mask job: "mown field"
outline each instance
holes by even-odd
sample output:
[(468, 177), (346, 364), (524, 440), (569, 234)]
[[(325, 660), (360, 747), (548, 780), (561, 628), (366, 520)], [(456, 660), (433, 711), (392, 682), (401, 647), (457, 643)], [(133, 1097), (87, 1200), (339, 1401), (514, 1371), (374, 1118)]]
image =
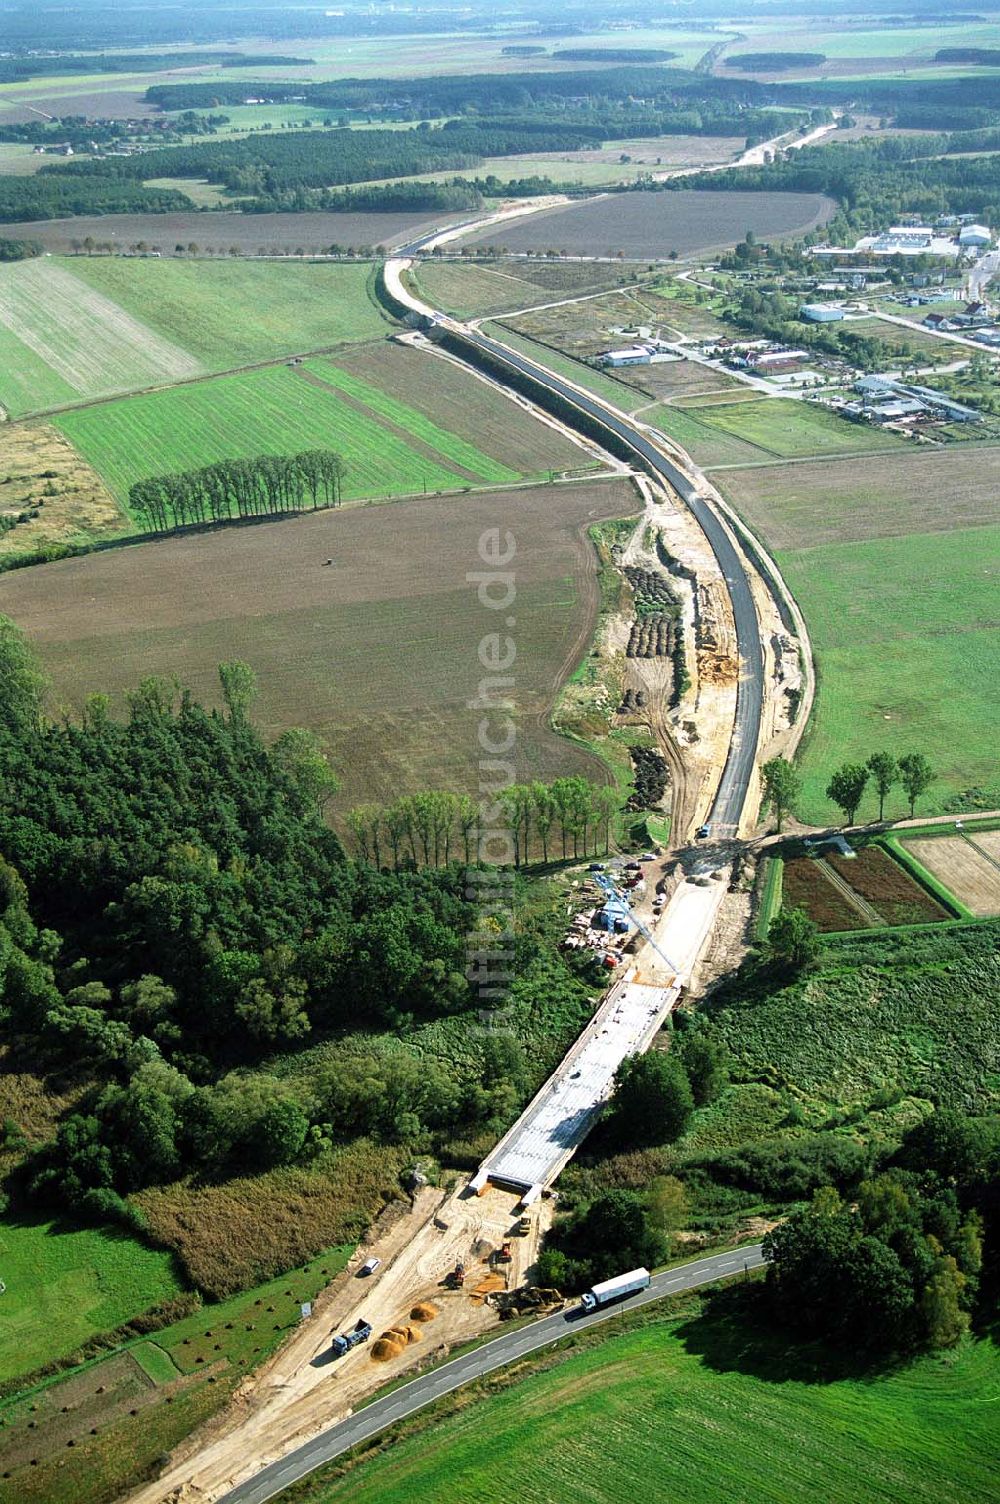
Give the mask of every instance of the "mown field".
[(341, 811), (363, 799), (390, 802), (401, 792), (430, 786), (475, 790), (479, 781), (478, 714), (467, 709), (483, 675), (476, 651), (483, 634), (497, 627), (465, 576), (478, 568), (478, 541), (484, 528), (510, 529), (516, 539), (517, 753), (520, 774), (539, 778), (583, 770), (600, 779), (604, 770), (587, 752), (548, 730), (548, 709), (559, 686), (582, 657), (598, 610), (594, 555), (584, 530), (598, 520), (635, 513), (638, 501), (627, 482), (607, 480), (314, 514), (296, 519), (154, 542), (18, 572), (5, 581), (5, 610), (30, 634), (54, 680), (54, 704), (79, 707), (89, 692), (105, 689), (117, 697), (148, 673), (175, 674), (208, 704), (218, 702), (217, 663), (237, 657), (249, 661), (258, 672), (261, 691), (254, 717), (269, 738), (288, 725), (309, 724), (323, 737), (342, 782)]
[[(1000, 723), (993, 687), (1000, 665), (995, 561), (1000, 549), (1000, 515), (992, 479), (996, 449), (978, 448), (930, 455), (901, 450), (900, 455), (725, 472), (715, 476), (727, 496), (773, 549), (807, 619), (818, 664), (818, 698), (800, 759), (805, 780), (800, 810), (805, 819), (824, 823), (837, 817), (824, 792), (831, 771), (845, 760), (863, 760), (875, 750), (923, 750), (940, 776), (920, 805), (921, 812), (938, 813), (950, 798), (976, 788), (988, 803), (1000, 796), (996, 752)], [(904, 815), (907, 803), (896, 789), (885, 805), (888, 817)]]
[(171, 1253), (149, 1249), (118, 1229), (81, 1228), (41, 1219), (8, 1218), (0, 1223), (0, 1276), (5, 1284), (0, 1327), (0, 1382), (71, 1352), (96, 1332), (107, 1331), (176, 1294), (182, 1285)]
[(535, 1504), (561, 1499), (608, 1504), (639, 1498), (659, 1504), (751, 1504), (811, 1504), (818, 1496), (827, 1504), (938, 1504), (946, 1498), (993, 1504), (1000, 1482), (993, 1440), (993, 1405), (1000, 1380), (1000, 1358), (991, 1342), (968, 1343), (955, 1358), (923, 1360), (898, 1373), (824, 1380), (822, 1364), (795, 1363), (781, 1339), (710, 1306), (704, 1314), (685, 1321), (650, 1318), (649, 1324), (607, 1339), (435, 1422), (430, 1437), (418, 1432), (332, 1482), (313, 1482), (301, 1496), (315, 1504), (400, 1504), (418, 1497), (442, 1504), (491, 1496), (499, 1458), (520, 1499)]
[(687, 449), (698, 464), (710, 468), (759, 463), (764, 455), (776, 458), (815, 457), (904, 448), (907, 442), (846, 421), (813, 405), (789, 399), (764, 397), (756, 401), (723, 401), (683, 408), (659, 406), (644, 417)]
[(995, 477), (1000, 448), (958, 447), (932, 452), (912, 445), (894, 453), (820, 463), (762, 467), (716, 476), (727, 496), (753, 526), (762, 530), (772, 548), (796, 549), (851, 540), (858, 541), (979, 527), (996, 522), (1000, 516)]
[[(344, 397), (302, 371), (281, 366), (192, 384), (62, 414), (55, 422), (87, 461), (92, 464), (123, 503), (133, 482), (148, 476), (186, 470), (226, 458), (267, 453), (290, 453), (311, 448), (330, 448), (342, 454), (347, 465), (344, 499), (453, 488), (476, 480), (489, 483), (517, 480), (517, 473), (434, 426), (432, 445), (415, 436), (406, 417), (407, 429), (382, 421), (372, 409)], [(428, 423), (413, 413), (412, 428), (430, 433)], [(398, 413), (405, 417), (409, 409), (399, 403)], [(472, 458), (475, 470), (464, 462)]]
[(698, 420), (743, 439), (783, 458), (811, 457), (862, 451), (904, 449), (907, 441), (843, 419), (830, 411), (805, 402), (779, 398), (766, 398), (760, 402), (713, 406), (709, 409), (699, 409)]
[(88, 284), (65, 266), (41, 258), (0, 267), (0, 403), (13, 415), (99, 395), (189, 377), (203, 369), (197, 357)]
[(107, 257), (70, 257), (62, 264), (78, 278), (197, 357), (205, 369), (219, 369), (386, 335), (391, 327), (368, 291), (372, 267), (367, 263), (292, 263), (163, 259), (123, 259)]
[[(823, 794), (830, 772), (844, 760), (862, 760), (874, 750), (922, 750), (938, 772), (938, 781), (921, 802), (921, 813), (938, 813), (948, 797), (976, 787), (989, 804), (1000, 795), (996, 750), (1000, 742), (1000, 709), (994, 689), (1000, 669), (1000, 635), (995, 562), (1000, 548), (1000, 526), (817, 547), (779, 554), (782, 571), (805, 613), (819, 661), (818, 694), (812, 732), (807, 738), (801, 764), (805, 780), (800, 809), (805, 819), (826, 822), (836, 813)], [(905, 813), (906, 803), (897, 789), (886, 803), (889, 818)]]
[(800, 234), (832, 217), (834, 202), (817, 194), (724, 192), (720, 191), (675, 190), (653, 193), (623, 193), (544, 211), (505, 226), (493, 226), (469, 237), (462, 243), (498, 245), (514, 251), (557, 249), (569, 254), (617, 256), (622, 251), (627, 258), (665, 258), (671, 250), (686, 254), (734, 244), (750, 230), (762, 238)]
[(389, 393), (437, 425), (471, 443), (501, 463), (526, 474), (596, 468), (599, 462), (585, 449), (548, 424), (537, 420), (522, 405), (503, 396), (490, 383), (478, 379), (457, 365), (393, 341), (380, 341), (337, 354), (337, 368)]
[(901, 843), (904, 849), (917, 859), (925, 869), (952, 891), (976, 917), (1000, 914), (1000, 833), (994, 830), (950, 835), (907, 836)]

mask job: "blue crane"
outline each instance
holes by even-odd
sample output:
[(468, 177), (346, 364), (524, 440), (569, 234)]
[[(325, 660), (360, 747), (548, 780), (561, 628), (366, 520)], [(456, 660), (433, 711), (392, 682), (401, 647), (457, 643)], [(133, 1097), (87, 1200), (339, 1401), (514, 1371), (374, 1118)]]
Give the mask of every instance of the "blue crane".
[(605, 874), (593, 873), (596, 882), (608, 898), (613, 898), (623, 905), (636, 928), (666, 964), (676, 975), (681, 970), (666, 954), (659, 945), (648, 928), (633, 912), (628, 893), (620, 889), (612, 878)]

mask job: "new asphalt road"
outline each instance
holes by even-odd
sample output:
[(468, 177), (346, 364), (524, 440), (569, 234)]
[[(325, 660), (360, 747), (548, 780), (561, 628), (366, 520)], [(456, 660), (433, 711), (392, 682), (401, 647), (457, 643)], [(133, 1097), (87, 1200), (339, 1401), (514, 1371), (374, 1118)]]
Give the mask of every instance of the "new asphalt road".
[(612, 1306), (587, 1314), (574, 1307), (500, 1336), (422, 1376), (413, 1379), (289, 1453), (222, 1497), (218, 1504), (263, 1504), (315, 1469), (462, 1386), (580, 1330), (607, 1321), (621, 1311), (756, 1269), (763, 1264), (761, 1244), (703, 1258), (654, 1276), (648, 1289)]
[(705, 534), (723, 573), (732, 603), (740, 662), (735, 721), (727, 757), (709, 819), (712, 837), (720, 838), (736, 833), (754, 768), (764, 693), (764, 665), (758, 618), (746, 572), (730, 536), (712, 505), (700, 495), (689, 478), (625, 414), (620, 414), (506, 346), (479, 333), (463, 330), (459, 339), (504, 362), (564, 400), (570, 402), (631, 447), (645, 469), (653, 471), (681, 496)]

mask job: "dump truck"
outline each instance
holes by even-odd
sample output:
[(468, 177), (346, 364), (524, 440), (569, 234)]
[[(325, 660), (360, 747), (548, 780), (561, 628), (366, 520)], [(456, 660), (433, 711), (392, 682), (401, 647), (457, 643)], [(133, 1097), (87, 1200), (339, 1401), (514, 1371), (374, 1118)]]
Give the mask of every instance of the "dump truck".
[(649, 1271), (643, 1267), (594, 1285), (581, 1296), (581, 1309), (585, 1312), (591, 1312), (647, 1288), (650, 1284), (651, 1278)]
[(350, 1332), (334, 1336), (331, 1346), (335, 1356), (341, 1357), (354, 1347), (368, 1341), (371, 1336), (373, 1328), (361, 1318)]

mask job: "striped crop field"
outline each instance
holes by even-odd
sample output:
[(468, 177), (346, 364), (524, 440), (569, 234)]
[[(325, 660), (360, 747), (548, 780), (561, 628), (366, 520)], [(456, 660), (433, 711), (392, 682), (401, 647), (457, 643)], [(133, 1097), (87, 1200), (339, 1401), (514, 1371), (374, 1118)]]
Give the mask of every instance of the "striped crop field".
[(0, 267), (0, 402), (13, 416), (83, 399), (189, 377), (203, 370), (199, 360), (63, 267), (41, 258)]
[(351, 1469), (339, 1481), (314, 1481), (295, 1496), (304, 1504), (406, 1504), (415, 1499), (454, 1504), (494, 1497), (499, 1458), (521, 1504), (629, 1504), (638, 1498), (650, 1504), (844, 1504), (993, 1504), (1000, 1493), (1000, 1469), (995, 1442), (996, 1408), (1000, 1393), (1000, 1355), (991, 1341), (971, 1342), (945, 1357), (921, 1359), (895, 1372), (834, 1379), (796, 1356), (780, 1338), (709, 1314), (680, 1326), (658, 1323), (611, 1339), (434, 1422), (429, 1436), (420, 1430)]
[(60, 414), (56, 423), (124, 504), (131, 484), (142, 478), (192, 469), (223, 459), (327, 447), (342, 454), (346, 463), (345, 500), (517, 480), (518, 474), (404, 406), (393, 402), (395, 421), (384, 420), (373, 409), (311, 373), (283, 366), (196, 383)]
[(429, 445), (460, 466), (497, 483), (517, 478), (514, 472), (495, 460), (488, 460), (476, 446), (452, 433), (445, 431), (428, 417), (400, 401), (389, 393), (339, 369), (326, 361), (315, 360), (305, 362), (306, 367), (327, 385), (357, 401), (386, 422), (404, 430), (417, 439)]

